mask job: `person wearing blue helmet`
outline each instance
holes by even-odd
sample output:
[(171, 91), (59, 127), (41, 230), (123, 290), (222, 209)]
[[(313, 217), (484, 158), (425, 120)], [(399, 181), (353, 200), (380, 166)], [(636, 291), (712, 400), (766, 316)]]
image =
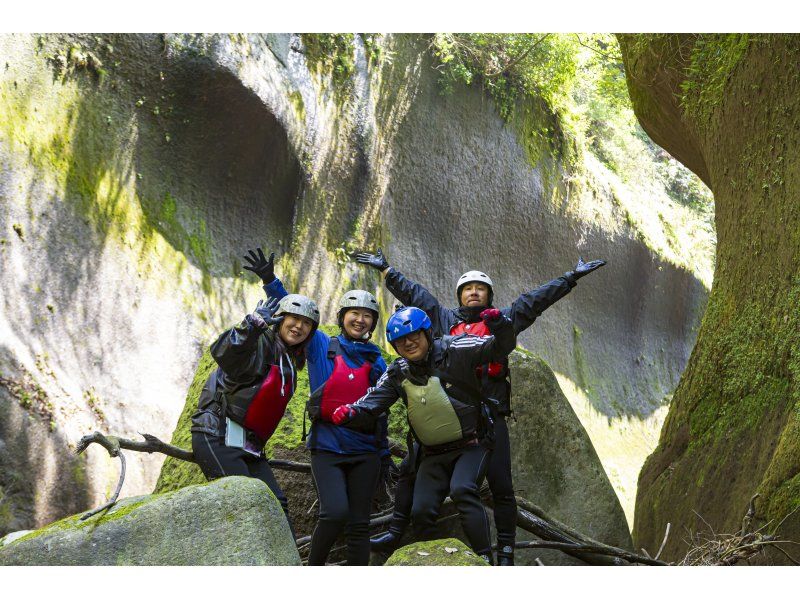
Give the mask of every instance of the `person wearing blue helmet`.
[(486, 309), (479, 315), (492, 334), (482, 337), (463, 335), (433, 338), (431, 319), (423, 311), (414, 307), (405, 307), (393, 314), (386, 326), (387, 339), (400, 356), (383, 374), (375, 387), (355, 403), (338, 407), (331, 418), (336, 425), (368, 420), (384, 414), (399, 398), (405, 403), (410, 431), (420, 448), (419, 463), (411, 512), (412, 527), (418, 539), (435, 538), (437, 518), (444, 499), (449, 495), (455, 503), (465, 533), (474, 551), (488, 561), (492, 561), (489, 523), (479, 493), (491, 450), (487, 439), (491, 437), (491, 419), (481, 397), (481, 383), (476, 371), (481, 365), (503, 359), (513, 350), (516, 340), (510, 320), (497, 309)]

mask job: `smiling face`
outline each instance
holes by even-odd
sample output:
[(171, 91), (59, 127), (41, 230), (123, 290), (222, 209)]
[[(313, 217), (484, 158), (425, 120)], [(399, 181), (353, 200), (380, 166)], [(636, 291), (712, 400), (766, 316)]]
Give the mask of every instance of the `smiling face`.
[(373, 311), (365, 308), (352, 308), (345, 311), (342, 320), (342, 326), (344, 331), (349, 338), (360, 340), (366, 338), (366, 335), (372, 330), (375, 319), (375, 315)]
[(463, 286), (460, 293), (461, 304), (465, 306), (472, 307), (484, 306), (488, 307), (489, 297), (489, 288), (486, 284), (478, 282), (470, 282)]
[(429, 342), (427, 337), (423, 331), (417, 331), (399, 338), (394, 341), (394, 347), (400, 355), (410, 361), (417, 361), (421, 360), (427, 355), (429, 348)]
[(307, 317), (294, 314), (285, 314), (284, 318), (280, 325), (279, 334), (281, 338), (287, 346), (293, 346), (303, 342), (308, 336), (313, 326), (313, 322)]

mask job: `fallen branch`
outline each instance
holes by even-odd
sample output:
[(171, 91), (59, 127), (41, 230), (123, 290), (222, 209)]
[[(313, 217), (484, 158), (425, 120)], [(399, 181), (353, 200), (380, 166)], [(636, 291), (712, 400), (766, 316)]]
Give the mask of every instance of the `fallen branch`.
[(694, 514), (709, 527), (709, 532), (689, 533), (688, 541), (690, 548), (684, 557), (678, 564), (686, 566), (697, 565), (707, 565), (728, 566), (736, 564), (742, 561), (748, 562), (768, 547), (776, 549), (795, 565), (800, 563), (782, 548), (781, 544), (789, 544), (798, 545), (797, 541), (781, 540), (775, 533), (786, 517), (776, 526), (771, 534), (761, 533), (771, 522), (754, 531), (750, 531), (756, 514), (755, 501), (760, 495), (756, 494), (750, 499), (747, 510), (739, 530), (733, 534), (717, 534), (712, 527), (698, 512)]
[[(193, 452), (165, 443), (153, 435), (142, 433), (146, 441), (135, 441), (115, 436), (107, 436), (99, 432), (95, 432), (92, 434), (83, 436), (78, 443), (75, 450), (76, 454), (80, 454), (93, 443), (99, 444), (105, 448), (112, 457), (118, 455), (120, 448), (140, 452), (152, 453), (157, 452), (187, 462), (196, 463)], [(276, 459), (268, 459), (270, 466), (276, 469), (298, 472), (311, 472), (311, 465), (307, 463)]]
[(119, 457), (121, 464), (120, 477), (116, 489), (114, 493), (107, 503), (93, 510), (86, 513), (79, 518), (83, 521), (98, 513), (108, 510), (115, 504), (121, 491), (125, 476), (126, 470), (126, 461), (124, 455), (121, 451), (117, 450), (117, 457)]

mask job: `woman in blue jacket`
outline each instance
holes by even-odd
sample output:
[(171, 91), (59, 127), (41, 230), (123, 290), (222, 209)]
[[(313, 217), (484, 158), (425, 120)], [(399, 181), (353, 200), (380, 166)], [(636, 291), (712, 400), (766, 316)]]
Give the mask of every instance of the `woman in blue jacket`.
[[(306, 445), (311, 451), (312, 474), (319, 500), (319, 519), (312, 536), (308, 565), (324, 565), (331, 548), (343, 529), (347, 534), (347, 565), (367, 565), (369, 560), (369, 518), (372, 499), (380, 476), (381, 458), (388, 457), (387, 422), (385, 416), (379, 419), (376, 427), (360, 427), (356, 424), (341, 426), (333, 424), (331, 417), (337, 407), (358, 401), (374, 385), (387, 368), (379, 348), (368, 340), (376, 327), (379, 313), (377, 301), (373, 295), (363, 290), (354, 290), (345, 293), (340, 302), (337, 318), (341, 332), (332, 337), (316, 330), (305, 349), (312, 392), (308, 404), (308, 413), (312, 422)], [(258, 253), (252, 251), (244, 258), (251, 264), (246, 268), (261, 276), (267, 296), (280, 299), (287, 293), (279, 279), (274, 276), (273, 253), (267, 261), (259, 248)]]

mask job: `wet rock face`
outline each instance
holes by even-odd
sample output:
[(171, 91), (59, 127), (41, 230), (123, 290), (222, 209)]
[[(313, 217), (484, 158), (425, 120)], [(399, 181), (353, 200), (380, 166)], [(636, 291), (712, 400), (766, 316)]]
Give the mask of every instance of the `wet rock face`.
[[(0, 516), (0, 531), (42, 524), (101, 500), (116, 474), (106, 455), (92, 450), (80, 462), (92, 475), (54, 475), (56, 470), (73, 470), (70, 445), (94, 428), (133, 438), (142, 430), (169, 438), (202, 347), (214, 333), (246, 312), (247, 296), (260, 293), (241, 277), (240, 256), (245, 248), (270, 242), (276, 249), (288, 245), (304, 175), (283, 126), (250, 89), (228, 69), (200, 53), (167, 48), (161, 36), (40, 36), (9, 35), (0, 37), (0, 47), (8, 65), (0, 75), (0, 165), (0, 261), (0, 285), (4, 289), (0, 303), (0, 373), (9, 383), (0, 385), (0, 438), (7, 446), (0, 483), (6, 517)], [(152, 490), (162, 458), (132, 453), (123, 496)], [(31, 416), (26, 444), (20, 444), (19, 430), (6, 427), (7, 421), (18, 421), (24, 408)], [(42, 392), (41, 406), (18, 392), (1, 392), (27, 385), (30, 378)]]
[(241, 477), (230, 477), (222, 480), (161, 495), (131, 497), (119, 502), (103, 516), (96, 515), (84, 522), (77, 515), (20, 537), (0, 549), (0, 565), (300, 565), (300, 558), (287, 522), (277, 500), (262, 481)]

